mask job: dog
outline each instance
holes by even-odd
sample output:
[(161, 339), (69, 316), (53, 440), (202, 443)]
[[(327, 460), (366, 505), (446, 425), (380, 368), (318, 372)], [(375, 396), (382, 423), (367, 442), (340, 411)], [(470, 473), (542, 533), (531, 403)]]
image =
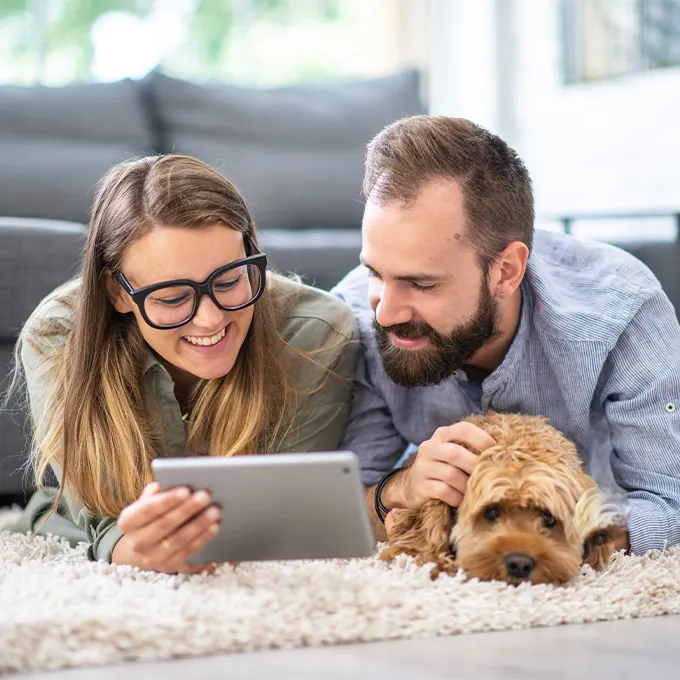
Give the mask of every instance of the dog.
[(470, 577), (485, 581), (497, 580), (516, 585), (525, 582), (533, 584), (562, 584), (576, 576), (584, 562), (598, 571), (604, 567), (613, 553), (628, 548), (628, 535), (625, 506), (622, 499), (604, 491), (584, 471), (575, 446), (544, 417), (491, 413), (465, 419), (489, 434), (498, 443), (480, 454), (476, 467), (469, 478), (463, 500), (457, 510), (440, 501), (429, 501), (419, 510), (393, 509), (388, 522), (388, 546), (379, 554), (382, 560), (391, 561), (401, 554), (411, 555), (419, 565), (434, 563), (431, 575), (434, 581), (441, 572), (453, 575), (461, 569)]

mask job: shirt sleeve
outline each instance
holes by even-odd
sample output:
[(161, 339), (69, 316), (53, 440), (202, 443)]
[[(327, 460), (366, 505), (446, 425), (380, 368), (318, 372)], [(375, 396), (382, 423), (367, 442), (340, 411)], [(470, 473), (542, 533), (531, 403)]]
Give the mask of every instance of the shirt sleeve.
[[(67, 539), (72, 543), (84, 539), (88, 544), (89, 559), (111, 561), (111, 556), (116, 543), (123, 535), (115, 518), (103, 518), (90, 513), (85, 507), (81, 499), (71, 492), (67, 491), (54, 516), (41, 528), (42, 521), (52, 508), (56, 495), (56, 489), (45, 489), (36, 493), (23, 512), (18, 524), (23, 529), (33, 531), (40, 527), (40, 534), (51, 533)], [(63, 350), (65, 342), (63, 338), (57, 335), (45, 339), (45, 347), (40, 351), (32, 345), (30, 328), (28, 328), (21, 349), (21, 360), (25, 378), (32, 421), (38, 440), (45, 438), (47, 421), (49, 417), (48, 406), (54, 385), (54, 377), (49, 368), (49, 357)], [(61, 474), (59, 468), (51, 466), (59, 482), (61, 482)]]
[(611, 466), (615, 481), (626, 492), (629, 503), (629, 528), (631, 551), (638, 555), (653, 549), (664, 549), (680, 542), (680, 330), (674, 308), (660, 288), (646, 298), (637, 308), (606, 362), (601, 380), (603, 387), (601, 398), (611, 435)]

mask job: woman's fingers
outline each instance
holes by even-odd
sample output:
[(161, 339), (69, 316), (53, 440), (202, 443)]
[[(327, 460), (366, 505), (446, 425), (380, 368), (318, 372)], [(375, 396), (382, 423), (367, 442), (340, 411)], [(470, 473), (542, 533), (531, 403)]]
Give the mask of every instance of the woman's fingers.
[(209, 510), (214, 514), (208, 516), (204, 511), (210, 502), (210, 495), (203, 491), (199, 491), (176, 508), (135, 532), (135, 541), (140, 551), (145, 552), (150, 552), (155, 550), (161, 542), (172, 537), (176, 550), (180, 550), (186, 542), (186, 535), (192, 535), (192, 528), (196, 521), (211, 522), (219, 521), (220, 510), (215, 506)]
[(159, 516), (151, 522), (135, 532), (138, 545), (143, 550), (151, 549), (165, 539), (176, 533), (210, 504), (211, 498), (207, 492), (201, 491), (195, 493), (181, 504), (163, 515)]
[(156, 532), (155, 541), (150, 545), (146, 544), (143, 548), (154, 563), (170, 563), (174, 565), (178, 563), (182, 564), (201, 547), (217, 534), (219, 530), (219, 522), (221, 514), (219, 508), (213, 506), (183, 524), (179, 529), (167, 534), (162, 531)]
[(186, 486), (168, 491), (145, 495), (143, 493), (138, 500), (123, 509), (118, 519), (118, 523), (123, 532), (128, 533), (140, 530), (184, 503), (192, 494)]
[[(145, 486), (138, 500), (124, 509), (117, 522), (124, 533), (125, 547), (135, 560), (126, 559), (123, 563), (135, 563), (143, 568), (165, 573), (198, 573), (206, 570), (206, 565), (188, 565), (186, 561), (219, 533), (221, 514), (220, 508), (211, 504), (211, 495), (204, 490), (192, 494), (188, 488), (184, 487), (162, 492), (156, 482)], [(208, 572), (213, 567), (208, 564)]]
[(140, 499), (148, 497), (156, 494), (160, 492), (160, 488), (157, 482), (152, 482), (146, 486), (143, 490), (141, 496), (140, 494)]
[(193, 555), (211, 540), (212, 540), (219, 531), (219, 525), (211, 524), (189, 542), (185, 547), (183, 554), (183, 559), (185, 562)]

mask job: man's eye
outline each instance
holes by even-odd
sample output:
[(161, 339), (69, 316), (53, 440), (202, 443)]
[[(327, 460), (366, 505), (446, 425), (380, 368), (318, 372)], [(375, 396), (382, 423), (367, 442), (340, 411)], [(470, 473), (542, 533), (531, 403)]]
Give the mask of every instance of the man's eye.
[(427, 285), (421, 284), (415, 282), (411, 282), (411, 286), (416, 290), (421, 291), (431, 291), (436, 289), (440, 286), (437, 284), (431, 284)]

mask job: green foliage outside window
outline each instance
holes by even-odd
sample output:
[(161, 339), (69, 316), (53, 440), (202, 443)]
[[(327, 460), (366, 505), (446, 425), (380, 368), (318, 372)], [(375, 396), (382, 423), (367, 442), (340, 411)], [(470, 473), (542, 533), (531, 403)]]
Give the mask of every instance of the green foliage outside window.
[(271, 85), (361, 74), (361, 59), (351, 51), (358, 6), (367, 0), (1, 0), (0, 5), (0, 82), (61, 84), (69, 82), (111, 80), (120, 77), (138, 77), (151, 68), (160, 68), (170, 75), (195, 79), (217, 79), (263, 85)]

